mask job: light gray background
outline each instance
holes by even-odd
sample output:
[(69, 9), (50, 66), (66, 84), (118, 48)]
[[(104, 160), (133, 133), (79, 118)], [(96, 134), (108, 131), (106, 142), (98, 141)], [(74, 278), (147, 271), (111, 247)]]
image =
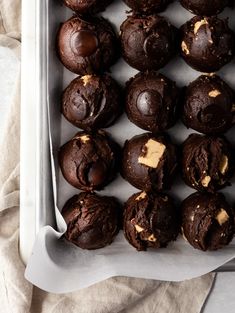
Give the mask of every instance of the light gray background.
[(214, 286), (210, 296), (209, 296), (208, 300), (205, 305), (205, 307), (202, 313), (234, 313), (235, 311), (235, 297), (234, 293), (235, 287), (235, 273), (219, 273), (216, 278)]

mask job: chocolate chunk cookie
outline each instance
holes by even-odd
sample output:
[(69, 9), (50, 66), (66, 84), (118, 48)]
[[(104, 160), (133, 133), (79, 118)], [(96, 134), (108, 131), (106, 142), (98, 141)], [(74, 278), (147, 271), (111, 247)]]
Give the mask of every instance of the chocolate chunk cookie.
[(172, 0), (130, 0), (124, 0), (124, 1), (134, 12), (147, 13), (160, 12), (165, 10), (168, 5), (168, 4), (172, 2)]
[(62, 104), (62, 112), (66, 119), (74, 125), (87, 131), (108, 127), (113, 124), (122, 111), (122, 107), (121, 103), (122, 99), (121, 95), (121, 91), (117, 83), (109, 76), (105, 74), (104, 76), (88, 75), (76, 78), (69, 85), (63, 93)]
[(229, 184), (229, 181), (233, 175), (234, 171), (234, 165), (232, 149), (228, 141), (223, 137), (204, 136), (197, 134), (191, 134), (183, 144), (182, 159), (182, 170), (185, 183), (191, 187), (199, 191), (215, 192)]
[(216, 17), (209, 17), (195, 16), (181, 27), (181, 54), (184, 60), (193, 68), (199, 71), (207, 73), (218, 71), (223, 66), (231, 61), (235, 53), (235, 35), (228, 25), (228, 20), (223, 20)]
[(113, 1), (111, 0), (68, 0), (63, 0), (65, 5), (71, 9), (75, 11), (80, 14), (93, 14), (99, 12), (104, 11), (107, 6)]
[(175, 83), (163, 75), (153, 71), (148, 71), (150, 72), (139, 73), (128, 81), (126, 88), (126, 112), (131, 122), (132, 122), (141, 128), (154, 132), (163, 131), (170, 128), (176, 123), (177, 117), (177, 107), (180, 93)]
[(86, 193), (84, 192), (69, 199), (61, 211), (67, 225), (67, 230), (64, 237), (69, 241), (83, 249), (98, 249), (106, 246), (112, 243), (119, 230), (119, 218), (120, 210), (119, 205), (115, 198), (111, 197), (99, 196), (94, 193)]
[(100, 130), (94, 134), (90, 134), (83, 132), (76, 133), (76, 136), (60, 148), (59, 155), (59, 162), (63, 176), (71, 185), (79, 189), (87, 191), (102, 189), (105, 186), (114, 178), (117, 171), (118, 147), (116, 143), (110, 139), (104, 131)]
[(146, 133), (134, 137), (126, 142), (125, 143), (123, 151), (122, 170), (122, 175), (127, 181), (138, 189), (147, 191), (152, 190), (159, 191), (170, 188), (172, 183), (177, 166), (177, 158), (176, 147), (171, 143), (169, 139), (162, 135), (155, 135), (150, 133)]
[(119, 47), (117, 38), (111, 25), (108, 21), (102, 18), (92, 17), (86, 20), (76, 16), (70, 19), (60, 26), (57, 38), (57, 49), (61, 62), (71, 71), (81, 75), (104, 72), (116, 61), (119, 53)]
[(219, 14), (225, 7), (229, 5), (229, 0), (206, 0), (208, 1), (202, 0), (180, 0), (181, 3), (184, 8), (197, 15), (206, 16), (210, 16)]
[(227, 203), (223, 194), (219, 193), (214, 194), (202, 193), (196, 192), (183, 201), (181, 209), (182, 211), (182, 232), (185, 238), (194, 248), (205, 251), (208, 250), (217, 250), (229, 244), (233, 238), (235, 230), (234, 221), (234, 214), (232, 209), (228, 203)]
[(142, 16), (138, 15), (132, 15), (125, 20), (121, 26), (121, 40), (123, 57), (129, 65), (141, 71), (144, 71), (150, 69), (157, 70), (166, 65), (174, 55), (176, 52), (176, 28), (171, 25), (165, 18), (157, 15)]
[(194, 81), (190, 83), (185, 92), (183, 103), (182, 119), (185, 125), (205, 134), (209, 134), (224, 133), (232, 127), (235, 121), (235, 93), (219, 76), (213, 75), (212, 76), (202, 75)]
[(124, 234), (129, 243), (139, 251), (144, 251), (150, 248), (159, 248), (166, 247), (170, 241), (176, 240), (179, 230), (179, 213), (175, 206), (173, 199), (167, 195), (142, 192), (138, 192), (129, 198), (124, 207), (124, 222), (123, 224)]

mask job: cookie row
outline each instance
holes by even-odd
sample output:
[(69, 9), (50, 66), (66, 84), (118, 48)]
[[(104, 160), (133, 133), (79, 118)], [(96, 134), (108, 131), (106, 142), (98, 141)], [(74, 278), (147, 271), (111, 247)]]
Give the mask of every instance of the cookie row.
[(106, 74), (100, 76), (96, 75), (87, 75), (74, 79), (63, 93), (61, 109), (63, 114), (67, 120), (77, 127), (87, 131), (108, 127), (114, 123), (122, 112), (123, 108), (122, 103), (125, 102), (125, 110), (130, 121), (142, 129), (154, 132), (164, 131), (174, 126), (179, 117), (187, 127), (206, 134), (217, 134), (226, 132), (234, 125), (235, 119), (235, 91), (217, 75), (203, 75), (199, 77), (186, 88), (180, 90), (173, 81), (161, 74), (153, 71), (139, 73), (127, 82), (125, 92), (125, 100), (123, 100), (121, 87), (110, 77)]
[[(229, 0), (180, 0), (180, 2), (184, 8), (195, 14), (209, 16), (219, 14), (225, 7), (229, 6)], [(84, 1), (70, 0), (64, 0), (65, 5), (79, 14), (91, 14), (103, 11), (111, 2), (116, 2), (113, 0), (88, 0)], [(160, 12), (165, 10), (166, 8), (173, 0), (137, 0), (123, 0), (133, 11), (141, 13), (156, 12)]]
[(154, 14), (145, 16), (133, 14), (128, 17), (123, 23), (120, 28), (120, 43), (110, 23), (105, 19), (96, 17), (82, 18), (78, 16), (74, 16), (62, 25), (58, 33), (57, 48), (58, 54), (62, 63), (71, 71), (81, 75), (105, 72), (115, 63), (120, 55), (119, 46), (121, 46), (122, 55), (125, 61), (131, 66), (141, 71), (152, 70), (157, 70), (163, 67), (180, 51), (182, 58), (193, 68), (202, 72), (209, 73), (217, 71), (233, 59), (235, 52), (235, 33), (229, 28), (227, 20), (223, 20), (216, 17), (206, 17), (196, 16), (182, 26), (179, 31), (165, 18)]
[(150, 248), (156, 249), (165, 247), (172, 241), (176, 240), (181, 228), (181, 232), (184, 238), (195, 248), (203, 251), (220, 249), (230, 243), (235, 233), (234, 215), (234, 211), (225, 198), (223, 194), (194, 193), (184, 200), (179, 209), (172, 197), (166, 194), (153, 193), (142, 191), (131, 196), (124, 205), (124, 209), (121, 208), (118, 202), (114, 197), (100, 196), (94, 193), (89, 193), (83, 192), (70, 198), (63, 208), (62, 213), (67, 225), (67, 230), (64, 237), (69, 241), (83, 249), (97, 249), (102, 248), (112, 243), (120, 228), (123, 228), (125, 237), (130, 244), (139, 251), (144, 251)]
[[(212, 193), (229, 185), (229, 180), (233, 177), (235, 165), (233, 160), (234, 152), (230, 144), (225, 137), (204, 136), (197, 134), (191, 134), (185, 141), (180, 149), (175, 146), (167, 135), (147, 133), (135, 136), (129, 140), (126, 141), (122, 152), (120, 148), (103, 130), (99, 130), (95, 133), (90, 133), (80, 132), (68, 142), (61, 147), (59, 154), (59, 162), (64, 177), (73, 187), (86, 191), (90, 191), (103, 189), (109, 183), (113, 180), (119, 170), (124, 178), (132, 185), (140, 190), (151, 191), (160, 191), (168, 189), (172, 186), (177, 169), (180, 168), (184, 180), (187, 185), (199, 191)], [(182, 160), (179, 163), (179, 154)]]

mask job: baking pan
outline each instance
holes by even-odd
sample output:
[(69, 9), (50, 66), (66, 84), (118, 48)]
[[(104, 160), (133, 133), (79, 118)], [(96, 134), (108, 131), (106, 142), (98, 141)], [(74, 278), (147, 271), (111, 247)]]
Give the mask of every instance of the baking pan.
[[(53, 152), (55, 156), (59, 146), (74, 135), (77, 130), (60, 117), (59, 102), (61, 91), (75, 76), (63, 68), (56, 57), (55, 48), (55, 38), (59, 23), (72, 15), (71, 11), (65, 9), (56, 0), (36, 1), (23, 0), (22, 7), (23, 14), (22, 23), (23, 40), (22, 57), (22, 73), (21, 142), (21, 203), (20, 226), (20, 249), (22, 258), (26, 263), (29, 258), (36, 236), (39, 232), (34, 250), (34, 256), (31, 257), (26, 277), (38, 286), (51, 291), (53, 283), (48, 281), (49, 288), (45, 286), (43, 282), (36, 279), (32, 274), (35, 268), (46, 266), (40, 258), (40, 263), (35, 261), (35, 256), (41, 255), (38, 246), (42, 238), (43, 226), (49, 225), (55, 228), (56, 223), (54, 206), (58, 203), (59, 209), (67, 198), (77, 191), (65, 183), (58, 170), (55, 157), (55, 166), (59, 193), (57, 198), (53, 198), (52, 173), (54, 168), (50, 156)], [(178, 62), (178, 71), (175, 71), (175, 64), (171, 63), (161, 71), (181, 84), (185, 84), (183, 72), (186, 66), (182, 60)], [(136, 71), (120, 62), (111, 70), (114, 77), (123, 83), (127, 80), (126, 72), (128, 68), (129, 76), (133, 76)], [(165, 14), (173, 21), (177, 27), (192, 16), (184, 10), (184, 20), (182, 20), (182, 13), (178, 13), (178, 5), (174, 4)], [(62, 126), (60, 130), (51, 133), (53, 144), (51, 152), (50, 147), (47, 110), (48, 106), (55, 123), (52, 127)], [(235, 88), (235, 79), (232, 71), (234, 64), (230, 64), (231, 70), (226, 67), (219, 74), (232, 84)], [(122, 143), (126, 136), (130, 137), (135, 134), (145, 132), (130, 124), (123, 131)], [(116, 10), (114, 4), (103, 16), (110, 17), (113, 23), (118, 24), (120, 14), (110, 14)], [(220, 271), (235, 271), (235, 263), (231, 262), (219, 268)], [(123, 188), (119, 188), (118, 195), (123, 201), (128, 197)], [(104, 193), (108, 194), (113, 193), (116, 188), (113, 184), (110, 188), (105, 189)], [(117, 124), (108, 131), (115, 134), (118, 126)], [(192, 80), (200, 74), (192, 70)], [(233, 26), (235, 28), (234, 15), (230, 14)], [(229, 133), (229, 138), (234, 140), (233, 132)], [(130, 187), (128, 193), (130, 194), (136, 190)], [(226, 190), (225, 194), (229, 197), (232, 192)], [(171, 136), (175, 134), (175, 128), (170, 131)], [(182, 197), (193, 190), (188, 190), (183, 193)], [(70, 291), (69, 286), (66, 286), (64, 291)], [(122, 21), (125, 17), (125, 10), (123, 10)], [(229, 11), (225, 11), (222, 15), (227, 16)], [(56, 236), (60, 237), (57, 231)], [(187, 134), (194, 131), (190, 130)]]

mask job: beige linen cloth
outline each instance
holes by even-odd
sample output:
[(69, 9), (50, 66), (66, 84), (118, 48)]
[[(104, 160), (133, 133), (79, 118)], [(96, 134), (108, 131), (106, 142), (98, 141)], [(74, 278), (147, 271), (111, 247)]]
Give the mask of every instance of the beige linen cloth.
[[(20, 113), (20, 90), (19, 77), (16, 76), (16, 84), (15, 97), (11, 106), (5, 130), (4, 139), (1, 144), (0, 163), (0, 313), (76, 313), (114, 313), (118, 312), (141, 313), (199, 313), (207, 297), (213, 283), (214, 275), (210, 274), (193, 280), (176, 283), (120, 277), (110, 279), (80, 291), (68, 294), (60, 295), (49, 294), (33, 286), (24, 279), (24, 266), (19, 258), (18, 247), (19, 223), (19, 187)], [(0, 46), (10, 48), (19, 59), (20, 51), (20, 0), (0, 0)]]

